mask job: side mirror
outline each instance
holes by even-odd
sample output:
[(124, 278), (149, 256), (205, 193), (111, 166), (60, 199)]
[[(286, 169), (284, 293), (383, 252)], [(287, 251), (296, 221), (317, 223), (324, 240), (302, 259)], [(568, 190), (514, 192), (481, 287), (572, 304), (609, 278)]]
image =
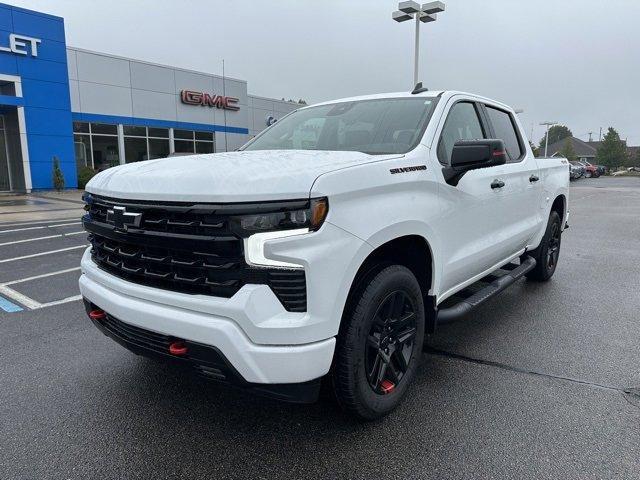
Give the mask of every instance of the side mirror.
[(462, 140), (455, 143), (451, 157), (451, 164), (443, 169), (443, 174), (446, 182), (452, 186), (456, 186), (461, 178), (467, 171), (501, 165), (505, 164), (507, 159), (506, 152), (503, 141), (498, 139), (483, 139), (479, 140)]

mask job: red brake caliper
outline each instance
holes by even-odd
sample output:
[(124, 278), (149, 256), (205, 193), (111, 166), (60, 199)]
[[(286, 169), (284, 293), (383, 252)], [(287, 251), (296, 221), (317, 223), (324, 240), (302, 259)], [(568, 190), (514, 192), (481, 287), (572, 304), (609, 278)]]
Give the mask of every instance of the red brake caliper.
[(395, 385), (394, 383), (390, 381), (385, 379), (380, 383), (380, 387), (384, 395), (385, 394), (390, 394), (395, 389)]

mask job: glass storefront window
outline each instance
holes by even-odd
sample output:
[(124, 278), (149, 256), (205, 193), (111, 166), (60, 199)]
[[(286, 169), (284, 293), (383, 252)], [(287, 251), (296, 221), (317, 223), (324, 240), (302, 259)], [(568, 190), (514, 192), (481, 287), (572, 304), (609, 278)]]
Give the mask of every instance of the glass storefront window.
[(149, 159), (162, 158), (166, 158), (169, 154), (169, 140), (165, 139), (149, 138), (148, 142), (149, 148)]
[(213, 153), (214, 151), (214, 142), (196, 141), (196, 153)]
[(125, 159), (126, 163), (146, 160), (149, 158), (147, 154), (147, 142), (146, 138), (132, 137), (124, 137), (125, 149)]
[(131, 126), (125, 125), (123, 128), (125, 137), (126, 136), (138, 136), (145, 137), (146, 135), (146, 127), (136, 126)]
[(118, 144), (118, 140), (117, 136), (92, 135), (92, 148), (94, 169), (101, 171), (103, 170), (119, 164)]
[(73, 122), (73, 132), (76, 133), (89, 133), (89, 124), (86, 122)]
[(95, 123), (91, 123), (91, 134), (104, 134), (117, 135), (117, 125), (113, 124)]
[(196, 131), (195, 134), (195, 138), (196, 140), (200, 140), (213, 141), (213, 133), (211, 132), (202, 132)]
[(148, 136), (151, 137), (165, 138), (169, 138), (169, 129), (165, 128), (155, 128), (149, 127), (148, 130)]
[(181, 130), (175, 129), (174, 132), (174, 138), (181, 139), (193, 140), (194, 131), (185, 130)]
[(78, 168), (85, 167), (92, 167), (92, 163), (90, 145), (90, 140), (89, 135), (74, 135), (74, 149), (77, 166)]
[(176, 154), (177, 153), (194, 153), (194, 142), (190, 140), (187, 141), (183, 140), (174, 140), (174, 145)]

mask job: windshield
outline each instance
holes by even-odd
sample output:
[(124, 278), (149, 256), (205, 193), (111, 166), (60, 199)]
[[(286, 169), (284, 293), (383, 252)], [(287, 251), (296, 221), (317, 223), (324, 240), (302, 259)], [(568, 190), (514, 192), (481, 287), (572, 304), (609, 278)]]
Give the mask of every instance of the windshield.
[(355, 101), (304, 108), (285, 117), (244, 146), (242, 150), (290, 150), (295, 149), (341, 151), (358, 151), (370, 154), (406, 153), (418, 144), (437, 101), (437, 98), (414, 97)]

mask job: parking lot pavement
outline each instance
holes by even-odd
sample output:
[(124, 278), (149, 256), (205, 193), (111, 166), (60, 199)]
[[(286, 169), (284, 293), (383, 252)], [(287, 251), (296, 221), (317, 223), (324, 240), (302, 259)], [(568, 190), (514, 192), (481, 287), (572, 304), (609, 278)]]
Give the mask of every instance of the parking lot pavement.
[[(68, 303), (79, 299), (77, 280), (79, 276), (79, 261), (83, 251), (87, 245), (86, 232), (83, 231), (80, 219), (82, 208), (74, 199), (50, 199), (31, 196), (1, 196), (0, 201), (0, 312), (11, 313), (25, 309), (30, 310), (42, 308), (61, 303)], [(55, 213), (66, 212), (66, 218), (55, 215), (54, 219), (42, 220), (44, 213)], [(13, 220), (3, 221), (5, 216), (10, 216)]]
[[(572, 183), (570, 228), (563, 237), (561, 260), (554, 279), (545, 285), (521, 281), (463, 321), (442, 327), (428, 342), (422, 368), (406, 402), (396, 412), (379, 422), (361, 425), (352, 421), (327, 399), (311, 406), (294, 406), (250, 396), (216, 385), (204, 383), (130, 353), (102, 335), (87, 320), (80, 301), (42, 306), (77, 294), (77, 270), (64, 271), (78, 266), (82, 248), (1, 263), (21, 254), (20, 248), (55, 250), (87, 241), (81, 234), (0, 247), (0, 284), (40, 276), (8, 287), (42, 305), (32, 310), (16, 301), (23, 310), (11, 313), (0, 311), (0, 334), (4, 344), (0, 352), (0, 453), (1, 478), (141, 478), (454, 478), (458, 479), (499, 478), (527, 479), (640, 478), (640, 397), (632, 393), (640, 384), (640, 268), (640, 178), (602, 178)], [(76, 231), (74, 226), (46, 228), (41, 233), (5, 232), (10, 228), (0, 226), (0, 243)]]

